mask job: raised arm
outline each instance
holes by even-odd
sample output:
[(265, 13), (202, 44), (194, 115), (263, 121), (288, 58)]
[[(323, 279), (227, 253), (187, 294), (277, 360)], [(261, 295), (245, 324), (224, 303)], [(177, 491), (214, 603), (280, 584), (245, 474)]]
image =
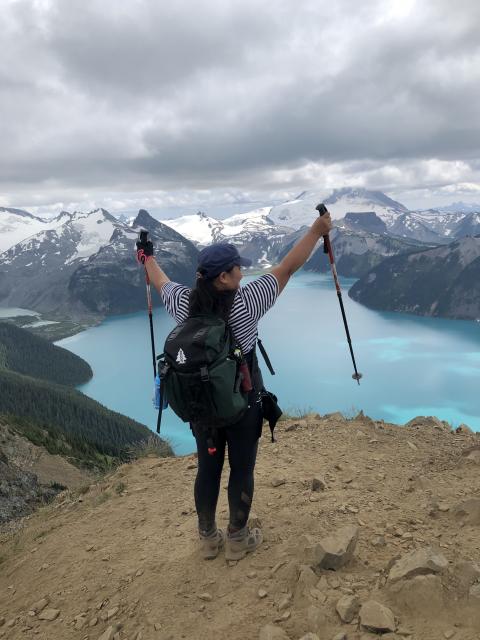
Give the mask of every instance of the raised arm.
[(159, 293), (164, 284), (171, 281), (168, 276), (167, 276), (158, 264), (153, 256), (146, 262), (145, 266), (150, 280), (150, 281)]
[(309, 230), (305, 234), (288, 253), (279, 264), (270, 271), (277, 278), (279, 285), (279, 293), (283, 290), (291, 276), (306, 262), (313, 250), (320, 237), (328, 234), (332, 227), (330, 215), (329, 213), (315, 219)]

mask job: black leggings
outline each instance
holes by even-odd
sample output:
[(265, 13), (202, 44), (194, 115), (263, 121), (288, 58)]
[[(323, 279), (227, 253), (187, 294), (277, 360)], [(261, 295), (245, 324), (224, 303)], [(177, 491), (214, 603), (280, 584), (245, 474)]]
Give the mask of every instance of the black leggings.
[(217, 430), (216, 444), (217, 452), (213, 455), (208, 454), (207, 433), (192, 426), (192, 430), (196, 439), (198, 455), (198, 471), (195, 483), (194, 494), (200, 532), (207, 533), (215, 528), (215, 516), (226, 447), (228, 443), (228, 457), (230, 468), (228, 488), (228, 496), (230, 516), (229, 523), (232, 530), (242, 529), (247, 524), (254, 491), (254, 470), (259, 439), (262, 428), (262, 405), (254, 398), (250, 403), (250, 407), (241, 419), (233, 425)]

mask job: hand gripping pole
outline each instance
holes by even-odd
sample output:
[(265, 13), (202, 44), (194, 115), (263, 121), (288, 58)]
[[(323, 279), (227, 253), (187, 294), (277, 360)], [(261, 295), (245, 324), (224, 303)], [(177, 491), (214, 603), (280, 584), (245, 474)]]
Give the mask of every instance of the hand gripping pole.
[[(157, 373), (155, 354), (154, 331), (153, 326), (152, 303), (151, 291), (150, 284), (150, 280), (145, 266), (144, 265), (146, 284), (147, 302), (149, 319), (150, 329), (151, 345), (153, 366), (154, 376), (154, 380)], [(140, 242), (145, 243), (148, 241), (148, 231), (141, 230), (139, 236)]]

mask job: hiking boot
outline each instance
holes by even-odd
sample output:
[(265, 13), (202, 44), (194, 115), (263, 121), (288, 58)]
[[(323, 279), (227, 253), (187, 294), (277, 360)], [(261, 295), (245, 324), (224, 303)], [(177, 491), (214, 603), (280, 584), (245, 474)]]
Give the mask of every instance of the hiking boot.
[(207, 560), (216, 558), (225, 545), (225, 532), (221, 529), (216, 529), (207, 535), (200, 532), (200, 544), (202, 557)]
[(225, 554), (226, 559), (234, 561), (240, 560), (245, 557), (248, 553), (253, 552), (263, 542), (263, 535), (261, 529), (257, 528), (250, 528), (246, 526), (242, 529), (233, 533), (227, 531)]

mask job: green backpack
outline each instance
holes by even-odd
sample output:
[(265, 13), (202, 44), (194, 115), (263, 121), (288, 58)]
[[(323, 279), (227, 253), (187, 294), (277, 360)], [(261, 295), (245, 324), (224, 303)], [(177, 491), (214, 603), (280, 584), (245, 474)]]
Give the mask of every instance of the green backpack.
[(210, 315), (195, 315), (189, 317), (170, 332), (166, 339), (163, 354), (159, 358), (161, 407), (168, 403), (176, 414), (184, 421), (211, 428), (223, 427), (238, 421), (248, 408), (248, 393), (242, 390), (242, 382), (246, 373), (243, 355), (230, 329), (223, 319)]

